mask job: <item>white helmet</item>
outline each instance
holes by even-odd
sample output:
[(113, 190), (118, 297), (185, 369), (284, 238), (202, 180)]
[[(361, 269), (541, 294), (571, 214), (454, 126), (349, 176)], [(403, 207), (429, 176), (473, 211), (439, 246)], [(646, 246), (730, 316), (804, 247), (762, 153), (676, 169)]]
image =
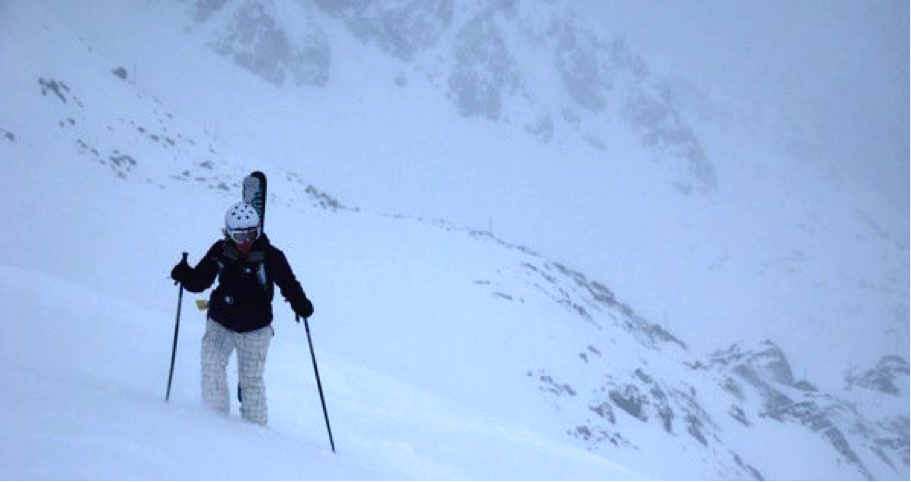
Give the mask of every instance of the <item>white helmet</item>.
[(239, 243), (256, 240), (260, 235), (260, 221), (259, 216), (253, 206), (244, 202), (239, 202), (228, 209), (225, 216), (225, 231), (227, 235), (236, 242)]

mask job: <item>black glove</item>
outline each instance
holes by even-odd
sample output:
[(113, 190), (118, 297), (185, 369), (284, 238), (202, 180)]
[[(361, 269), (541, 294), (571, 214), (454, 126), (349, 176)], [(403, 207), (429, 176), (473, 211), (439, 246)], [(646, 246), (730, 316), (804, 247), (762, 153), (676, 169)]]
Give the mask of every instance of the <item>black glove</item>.
[(185, 258), (172, 269), (171, 278), (177, 282), (182, 284), (186, 282), (193, 273), (193, 269), (189, 265)]
[(291, 303), (292, 309), (298, 317), (304, 318), (308, 318), (314, 314), (314, 308), (312, 304), (309, 299), (308, 300), (305, 295), (301, 300), (297, 300)]

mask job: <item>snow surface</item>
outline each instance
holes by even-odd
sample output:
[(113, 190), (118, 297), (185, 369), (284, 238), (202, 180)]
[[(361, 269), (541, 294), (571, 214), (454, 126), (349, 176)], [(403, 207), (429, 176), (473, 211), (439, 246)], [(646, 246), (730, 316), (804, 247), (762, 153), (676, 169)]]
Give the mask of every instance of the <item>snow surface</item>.
[[(853, 405), (873, 427), (908, 414), (907, 375), (897, 397), (844, 388), (845, 372), (873, 367), (884, 354), (908, 357), (908, 226), (874, 194), (827, 177), (756, 132), (723, 122), (693, 123), (717, 169), (717, 193), (684, 195), (673, 187), (675, 177), (616, 122), (607, 122), (607, 151), (592, 148), (564, 128), (544, 145), (509, 123), (463, 118), (439, 90), (438, 73), (450, 60), (426, 51), (405, 65), (348, 33), (342, 22), (311, 5), (308, 12), (324, 28), (334, 50), (330, 83), (323, 87), (270, 84), (213, 52), (205, 43), (220, 24), (193, 24), (183, 3), (13, 1), (0, 4), (0, 65), (0, 108), (1, 225), (17, 227), (0, 257), (0, 306), (8, 331), (0, 340), (2, 396), (0, 477), (16, 479), (547, 479), (752, 478), (748, 465), (767, 478), (851, 479), (863, 476), (825, 437), (801, 424), (755, 419), (750, 428), (724, 417), (735, 397), (719, 389), (719, 374), (685, 368), (740, 340), (774, 340), (787, 355), (796, 376)], [(289, 259), (316, 308), (311, 327), (339, 454), (330, 453), (303, 329), (279, 299), (267, 375), (271, 426), (265, 429), (227, 420), (201, 410), (199, 401), (198, 346), (205, 320), (186, 293), (171, 401), (163, 403), (178, 290), (166, 276), (185, 250), (194, 264), (218, 235), (223, 211), (240, 197), (239, 181), (254, 168), (271, 176), (266, 230)], [(644, 368), (662, 392), (696, 403), (706, 434), (692, 435), (679, 416), (668, 431), (653, 412), (647, 424), (616, 407), (605, 444), (580, 440), (578, 427), (598, 427), (589, 405), (628, 380), (642, 380)], [(876, 478), (908, 478), (908, 462), (876, 454), (864, 437), (835, 422)], [(617, 305), (597, 301), (595, 279), (604, 282), (622, 305), (684, 342), (688, 349), (622, 324), (636, 319)], [(522, 66), (543, 93), (556, 89), (526, 51)], [(765, 411), (760, 397), (739, 402), (749, 415)], [(126, 81), (111, 73), (118, 66), (129, 72)], [(399, 74), (408, 77), (407, 89), (395, 85)], [(528, 107), (508, 105), (511, 116)]]

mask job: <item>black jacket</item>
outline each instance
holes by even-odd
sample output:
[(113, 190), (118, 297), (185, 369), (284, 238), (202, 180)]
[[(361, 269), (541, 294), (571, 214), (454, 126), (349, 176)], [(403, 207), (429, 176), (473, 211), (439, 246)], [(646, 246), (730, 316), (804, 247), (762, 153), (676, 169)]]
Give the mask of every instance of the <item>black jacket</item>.
[(225, 240), (216, 241), (204, 257), (183, 280), (184, 287), (190, 292), (201, 292), (209, 288), (218, 277), (218, 285), (209, 297), (209, 317), (225, 327), (236, 332), (247, 332), (268, 326), (273, 321), (272, 302), (274, 294), (274, 285), (278, 285), (282, 294), (290, 303), (295, 313), (306, 317), (312, 314), (313, 308), (292, 271), (284, 254), (270, 243), (264, 233), (253, 245), (247, 256), (241, 257), (233, 242)]

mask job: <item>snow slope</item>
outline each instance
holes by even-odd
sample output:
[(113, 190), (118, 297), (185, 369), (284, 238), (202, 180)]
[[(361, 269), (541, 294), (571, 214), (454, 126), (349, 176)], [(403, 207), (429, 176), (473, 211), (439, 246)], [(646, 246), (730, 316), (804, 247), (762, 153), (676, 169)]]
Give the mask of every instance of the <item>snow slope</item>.
[[(637, 478), (906, 478), (908, 471), (907, 241), (874, 201), (845, 202), (864, 194), (824, 182), (805, 164), (784, 170), (770, 162), (717, 163), (718, 193), (684, 195), (670, 160), (637, 165), (654, 154), (617, 128), (608, 151), (621, 159), (605, 167), (602, 150), (558, 132), (548, 144), (509, 123), (464, 119), (439, 91), (425, 50), (410, 64), (387, 60), (379, 45), (354, 38), (346, 29), (359, 21), (304, 3), (334, 49), (327, 85), (273, 85), (213, 52), (205, 39), (220, 35), (231, 16), (188, 25), (186, 5), (95, 2), (90, 4), (9, 2), (0, 8), (0, 60), (14, 68), (0, 71), (0, 153), (9, 174), (0, 181), (3, 225), (19, 227), (0, 257), (3, 315), (12, 331), (3, 341), (4, 395), (3, 475), (12, 478), (624, 479)], [(330, 455), (303, 332), (279, 301), (269, 364), (270, 429), (221, 420), (199, 409), (196, 352), (204, 320), (186, 295), (172, 402), (162, 403), (177, 293), (166, 274), (185, 249), (194, 263), (217, 237), (224, 208), (239, 198), (239, 181), (253, 168), (270, 174), (269, 233), (289, 258), (318, 311), (311, 323), (339, 455)], [(701, 125), (715, 158), (737, 158), (743, 133)], [(751, 156), (775, 160), (778, 150), (758, 143)], [(776, 204), (795, 198), (796, 215)], [(832, 204), (860, 209), (819, 210)], [(897, 366), (882, 356), (898, 354)]]
[(238, 415), (229, 423), (198, 405), (197, 341), (204, 330), (198, 314), (185, 310), (171, 403), (163, 403), (171, 328), (162, 318), (162, 313), (143, 309), (130, 302), (99, 294), (96, 290), (25, 269), (4, 267), (2, 279), (5, 317), (28, 322), (13, 323), (3, 341), (4, 384), (16, 388), (3, 393), (3, 477), (16, 479), (339, 479), (616, 478), (627, 479), (640, 477), (607, 461), (517, 426), (469, 409), (390, 376), (326, 352), (321, 352), (339, 455), (329, 451), (304, 340), (277, 339), (270, 355), (269, 377), (277, 382), (270, 387), (271, 428), (265, 429), (240, 423)]

